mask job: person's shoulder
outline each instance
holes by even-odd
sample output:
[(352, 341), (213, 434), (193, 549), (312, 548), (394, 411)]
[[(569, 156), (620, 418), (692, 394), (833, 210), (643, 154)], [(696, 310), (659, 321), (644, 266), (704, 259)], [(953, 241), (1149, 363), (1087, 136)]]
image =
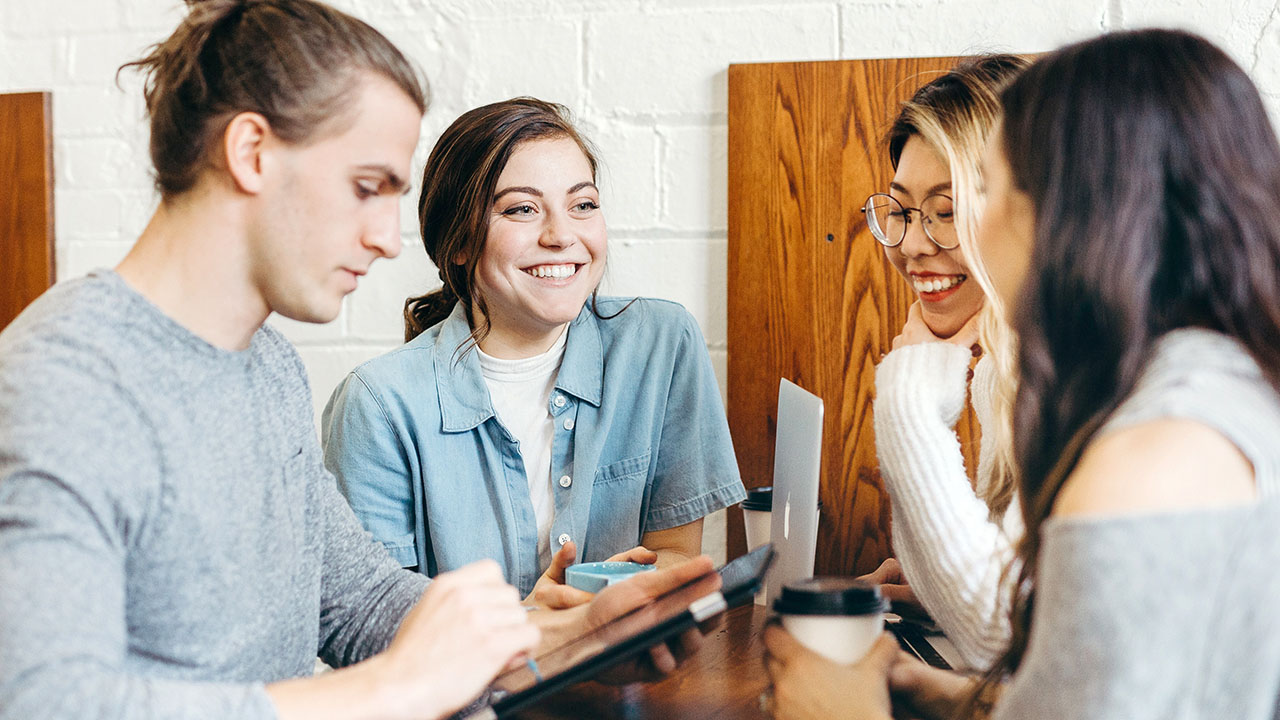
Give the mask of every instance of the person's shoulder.
[(130, 323), (123, 303), (109, 281), (101, 277), (91, 275), (56, 284), (30, 304), (0, 335), (0, 373), (15, 373), (34, 378), (45, 373), (73, 368), (98, 375), (111, 374), (113, 349), (128, 341)]
[(589, 300), (587, 310), (602, 319), (602, 328), (617, 333), (639, 333), (650, 336), (677, 335), (693, 330), (700, 332), (694, 318), (684, 306), (676, 302), (658, 298), (601, 296), (595, 299), (594, 307)]
[(436, 370), (438, 328), (431, 328), (411, 341), (377, 356), (364, 361), (355, 366), (348, 375), (348, 381), (355, 378), (372, 391), (396, 393), (404, 391), (421, 392), (428, 383), (433, 387)]
[(1255, 495), (1252, 465), (1233, 442), (1214, 428), (1195, 420), (1180, 418), (1160, 418), (1106, 432), (1089, 443), (1076, 467), (1065, 482), (1053, 506), (1054, 515), (1116, 515), (1198, 509), (1249, 502)]

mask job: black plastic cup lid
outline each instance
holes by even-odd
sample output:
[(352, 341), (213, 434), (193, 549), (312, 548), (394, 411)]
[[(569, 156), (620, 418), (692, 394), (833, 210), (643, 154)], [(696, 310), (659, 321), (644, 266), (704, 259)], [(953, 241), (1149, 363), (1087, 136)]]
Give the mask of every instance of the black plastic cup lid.
[(772, 609), (777, 613), (793, 615), (853, 616), (884, 612), (887, 608), (878, 586), (864, 581), (846, 577), (821, 577), (785, 584)]
[[(741, 502), (741, 507), (746, 510), (770, 512), (772, 508), (773, 486), (764, 486), (762, 487), (752, 488), (747, 490), (747, 498)], [(819, 510), (824, 506), (820, 499), (817, 506)]]
[(746, 499), (742, 501), (741, 505), (743, 509), (757, 511), (763, 511), (767, 512), (771, 511), (773, 489), (771, 485), (762, 487), (752, 488), (748, 490)]

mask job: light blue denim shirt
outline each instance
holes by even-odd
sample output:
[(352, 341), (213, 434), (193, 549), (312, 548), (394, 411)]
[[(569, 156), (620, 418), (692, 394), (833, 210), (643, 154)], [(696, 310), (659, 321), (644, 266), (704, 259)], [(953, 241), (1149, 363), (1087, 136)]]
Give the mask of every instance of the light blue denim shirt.
[[(326, 463), (363, 524), (403, 566), (415, 566), (432, 576), (483, 558), (493, 558), (504, 568), (506, 579), (527, 595), (542, 572), (537, 553), (537, 527), (519, 444), (496, 417), (475, 351), (460, 354), (470, 330), (460, 304), (449, 317), (402, 347), (359, 366), (336, 388), (322, 416)], [(565, 353), (547, 409), (554, 420), (552, 466), (555, 518), (549, 535), (553, 551), (572, 538), (578, 545), (580, 561), (598, 561), (637, 545), (645, 533), (684, 525), (745, 498), (724, 411), (702, 335), (692, 317), (678, 303), (642, 298), (612, 319), (597, 318), (588, 303), (569, 327)], [(626, 306), (627, 299), (599, 298), (599, 315), (612, 316)]]

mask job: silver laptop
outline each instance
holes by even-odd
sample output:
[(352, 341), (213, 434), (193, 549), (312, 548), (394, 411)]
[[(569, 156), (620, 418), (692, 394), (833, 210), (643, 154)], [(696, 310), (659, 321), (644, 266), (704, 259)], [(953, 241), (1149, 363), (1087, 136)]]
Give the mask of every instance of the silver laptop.
[(824, 409), (822, 399), (784, 378), (780, 380), (777, 417), (771, 520), (771, 538), (776, 554), (776, 559), (766, 581), (767, 602), (770, 607), (784, 584), (813, 577), (816, 546), (823, 420)]

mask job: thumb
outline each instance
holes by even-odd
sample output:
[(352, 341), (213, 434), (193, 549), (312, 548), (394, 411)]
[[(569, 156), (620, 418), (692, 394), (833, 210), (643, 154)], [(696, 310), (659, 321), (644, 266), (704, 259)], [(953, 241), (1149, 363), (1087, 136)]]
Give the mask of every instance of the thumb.
[(565, 582), (565, 569), (569, 566), (573, 564), (576, 556), (576, 545), (572, 540), (564, 544), (553, 556), (551, 563), (546, 572), (547, 577), (557, 583), (562, 584)]

